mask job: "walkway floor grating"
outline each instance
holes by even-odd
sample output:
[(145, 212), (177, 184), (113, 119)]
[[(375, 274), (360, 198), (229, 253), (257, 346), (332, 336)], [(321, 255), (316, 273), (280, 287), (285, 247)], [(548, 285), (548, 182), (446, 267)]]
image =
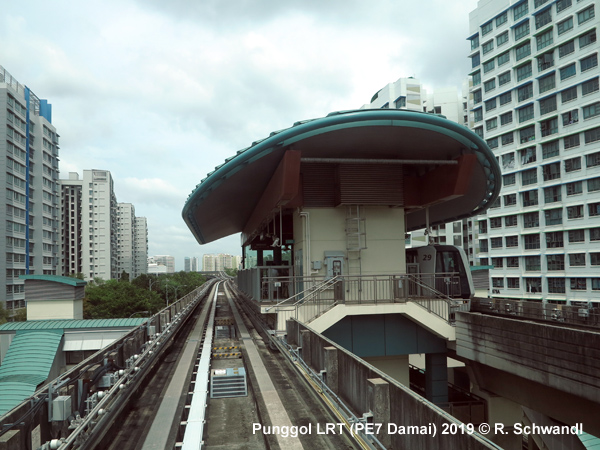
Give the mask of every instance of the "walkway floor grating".
[(211, 371), (210, 387), (211, 393), (211, 398), (239, 397), (248, 395), (246, 374), (245, 369), (243, 367), (239, 368), (215, 369)]

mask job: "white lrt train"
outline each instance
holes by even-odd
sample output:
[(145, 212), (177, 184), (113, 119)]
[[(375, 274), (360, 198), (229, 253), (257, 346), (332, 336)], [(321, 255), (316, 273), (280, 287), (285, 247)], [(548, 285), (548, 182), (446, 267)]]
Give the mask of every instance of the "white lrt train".
[(453, 298), (468, 299), (474, 297), (474, 288), (468, 260), (464, 250), (460, 247), (449, 245), (429, 245), (406, 250), (407, 273), (418, 276), (422, 283)]

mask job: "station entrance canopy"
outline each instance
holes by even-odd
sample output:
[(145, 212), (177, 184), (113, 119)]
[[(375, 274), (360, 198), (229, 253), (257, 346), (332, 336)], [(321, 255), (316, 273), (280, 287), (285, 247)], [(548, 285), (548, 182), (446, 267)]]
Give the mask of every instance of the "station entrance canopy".
[(425, 228), (428, 214), (430, 226), (458, 220), (483, 213), (498, 196), (501, 185), (501, 174), (497, 161), (485, 142), (469, 129), (438, 115), (402, 110), (378, 109), (335, 112), (323, 118), (298, 122), (288, 129), (272, 132), (268, 138), (254, 143), (227, 160), (200, 183), (188, 198), (183, 210), (182, 217), (200, 244), (204, 244), (242, 231), (242, 244), (250, 243), (278, 214), (280, 222), (283, 211), (304, 207), (334, 208), (343, 205), (374, 205), (404, 208), (406, 231)]

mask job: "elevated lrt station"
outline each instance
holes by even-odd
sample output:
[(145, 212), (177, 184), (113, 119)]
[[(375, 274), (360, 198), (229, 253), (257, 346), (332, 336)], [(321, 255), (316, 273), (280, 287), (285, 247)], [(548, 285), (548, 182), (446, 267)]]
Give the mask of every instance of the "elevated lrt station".
[[(501, 178), (497, 161), (483, 140), (466, 128), (437, 115), (384, 109), (337, 112), (319, 119), (296, 122), (291, 128), (279, 131), (241, 151), (210, 173), (190, 195), (183, 210), (183, 218), (201, 245), (240, 232), (244, 266), (238, 273), (236, 293), (243, 308), (267, 327), (271, 345), (289, 354), (304, 375), (320, 386), (328, 406), (345, 412), (348, 424), (369, 422), (416, 427), (431, 423), (439, 424), (480, 423), (486, 419), (482, 400), (450, 385), (447, 353), (457, 340), (453, 323), (456, 312), (468, 309), (473, 290), (468, 262), (461, 248), (450, 245), (429, 245), (416, 249), (405, 249), (406, 232), (466, 218), (484, 212), (499, 195)], [(399, 448), (495, 448), (493, 443), (474, 433), (451, 437), (410, 436), (385, 429), (374, 435), (377, 446)], [(208, 426), (222, 417), (207, 416)], [(467, 406), (461, 409), (452, 407), (460, 403)]]

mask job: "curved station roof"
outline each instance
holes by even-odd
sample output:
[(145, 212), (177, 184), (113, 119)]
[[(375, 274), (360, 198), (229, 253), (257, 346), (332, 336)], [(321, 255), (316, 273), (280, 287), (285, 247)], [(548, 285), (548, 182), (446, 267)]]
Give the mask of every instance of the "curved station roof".
[[(425, 228), (428, 210), (430, 226), (458, 220), (484, 212), (498, 196), (501, 185), (501, 174), (497, 161), (485, 142), (469, 129), (438, 115), (404, 110), (378, 109), (336, 112), (322, 118), (298, 122), (288, 129), (274, 132), (228, 159), (198, 184), (187, 200), (182, 213), (182, 217), (200, 244), (204, 244), (235, 233), (248, 231), (249, 222), (256, 226), (255, 209), (265, 203), (265, 196), (280, 173), (299, 172), (293, 182), (300, 186), (292, 202), (272, 201), (271, 208), (306, 206), (335, 206), (343, 204), (378, 204), (405, 208), (407, 231)], [(330, 200), (320, 198), (332, 191)]]

